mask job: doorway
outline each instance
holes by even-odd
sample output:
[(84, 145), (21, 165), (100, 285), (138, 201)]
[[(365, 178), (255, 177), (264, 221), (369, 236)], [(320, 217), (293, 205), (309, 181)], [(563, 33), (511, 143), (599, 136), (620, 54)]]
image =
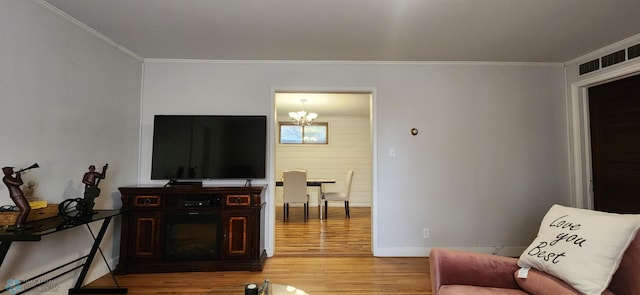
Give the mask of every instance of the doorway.
[(571, 184), (569, 193), (571, 197), (569, 205), (581, 208), (593, 209), (592, 174), (591, 141), (589, 112), (588, 107), (588, 89), (595, 86), (640, 74), (640, 62), (637, 63), (632, 63), (599, 73), (595, 73), (586, 77), (578, 79), (570, 84), (570, 96), (567, 97), (567, 113), (569, 124), (568, 137), (569, 135), (569, 156), (570, 180)]
[(593, 199), (594, 209), (602, 211), (621, 213), (640, 213), (640, 164), (640, 75), (636, 75), (588, 88), (588, 100), (590, 124), (592, 169), (593, 177)]
[[(329, 203), (329, 217), (320, 221), (316, 208), (319, 204), (319, 190), (310, 186), (308, 190), (310, 209), (309, 220), (304, 221), (302, 208), (291, 208), (289, 218), (285, 223), (282, 219), (282, 187), (275, 187), (275, 244), (274, 255), (295, 255), (303, 253), (307, 255), (372, 255), (371, 244), (373, 192), (373, 123), (372, 113), (373, 93), (368, 91), (276, 91), (274, 94), (275, 104), (274, 140), (275, 144), (274, 173), (276, 179), (281, 179), (283, 171), (294, 169), (306, 169), (308, 178), (335, 178), (337, 183), (323, 185), (323, 191), (340, 191), (344, 187), (347, 170), (354, 170), (354, 175), (350, 198), (351, 218), (346, 218), (343, 206), (336, 203)], [(302, 111), (317, 113), (317, 118), (311, 123), (326, 126), (326, 141), (317, 143), (311, 140), (293, 143), (291, 139), (281, 140), (280, 130), (288, 130), (286, 125), (292, 123), (288, 113)], [(339, 247), (341, 251), (336, 252)]]

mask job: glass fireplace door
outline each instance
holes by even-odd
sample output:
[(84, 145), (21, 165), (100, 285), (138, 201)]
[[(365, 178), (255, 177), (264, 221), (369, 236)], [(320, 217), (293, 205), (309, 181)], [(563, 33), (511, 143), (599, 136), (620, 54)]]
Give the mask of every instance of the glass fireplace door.
[(163, 248), (163, 257), (168, 260), (214, 260), (220, 258), (221, 242), (221, 213), (214, 211), (194, 211), (184, 212), (168, 212), (165, 221), (165, 233), (166, 239)]

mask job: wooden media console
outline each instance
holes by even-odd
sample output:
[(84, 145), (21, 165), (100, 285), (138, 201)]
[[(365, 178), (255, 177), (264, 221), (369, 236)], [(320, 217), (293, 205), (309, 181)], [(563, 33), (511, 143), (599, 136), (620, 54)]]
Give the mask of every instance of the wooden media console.
[(238, 187), (214, 187), (182, 186), (174, 187), (152, 186), (128, 186), (119, 188), (122, 196), (122, 214), (120, 260), (115, 272), (119, 274), (132, 273), (206, 271), (240, 270), (259, 271), (263, 269), (267, 257), (264, 248), (264, 205), (262, 201), (265, 190), (264, 186)]

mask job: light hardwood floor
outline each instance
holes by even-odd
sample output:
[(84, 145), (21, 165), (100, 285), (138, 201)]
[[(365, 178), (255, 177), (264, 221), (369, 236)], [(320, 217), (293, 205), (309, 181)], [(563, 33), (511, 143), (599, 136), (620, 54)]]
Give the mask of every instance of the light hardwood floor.
[(277, 207), (275, 228), (276, 242), (274, 256), (329, 256), (333, 257), (340, 256), (372, 256), (371, 239), (371, 217), (370, 208), (351, 208), (350, 212), (351, 218), (345, 218), (344, 210), (342, 206), (337, 203), (329, 211), (329, 217), (321, 221), (318, 218), (317, 207), (310, 207), (310, 220), (303, 221), (303, 208), (290, 208), (289, 218), (286, 222), (282, 221), (282, 209)]
[[(309, 221), (303, 221), (302, 208), (291, 208), (289, 220), (283, 223), (281, 208), (277, 208), (275, 233), (276, 233), (276, 246), (274, 256), (267, 260), (264, 270), (260, 272), (247, 272), (243, 271), (227, 272), (138, 274), (121, 275), (116, 277), (121, 286), (129, 288), (129, 294), (138, 295), (183, 294), (213, 294), (242, 295), (244, 284), (251, 282), (261, 283), (265, 278), (274, 283), (294, 285), (312, 295), (346, 294), (355, 295), (419, 295), (431, 294), (428, 259), (424, 257), (400, 257), (402, 258), (373, 257), (371, 251), (371, 216), (369, 208), (351, 208), (351, 219), (345, 219), (343, 207), (336, 205), (330, 207), (328, 219), (321, 221), (317, 219), (317, 208), (311, 207)], [(94, 286), (113, 285), (108, 275), (90, 284)]]

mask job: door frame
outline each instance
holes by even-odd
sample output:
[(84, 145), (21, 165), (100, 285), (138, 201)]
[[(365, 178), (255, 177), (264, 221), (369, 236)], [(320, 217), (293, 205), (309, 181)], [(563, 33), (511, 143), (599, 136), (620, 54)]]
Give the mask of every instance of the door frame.
[(571, 205), (580, 208), (593, 209), (593, 205), (592, 172), (590, 127), (588, 104), (588, 88), (594, 86), (634, 75), (640, 74), (640, 63), (637, 63), (600, 73), (594, 75), (572, 83), (570, 87), (570, 94), (567, 98), (567, 110), (568, 130), (570, 186)]
[[(331, 92), (346, 93), (351, 92), (370, 93), (370, 113), (369, 117), (370, 121), (372, 155), (372, 192), (371, 215), (371, 246), (373, 257), (378, 252), (377, 235), (377, 193), (377, 120), (376, 112), (377, 108), (377, 91), (375, 87), (310, 87), (272, 86), (270, 92), (271, 114), (271, 118), (268, 130), (269, 134), (268, 159), (268, 168), (270, 172), (268, 178), (269, 184), (275, 184), (275, 153), (277, 141), (277, 122), (275, 96), (277, 92), (316, 92), (320, 93), (325, 92), (329, 93)], [(269, 185), (267, 188), (266, 212), (265, 217), (262, 221), (266, 226), (265, 231), (264, 246), (268, 257), (273, 257), (275, 250), (275, 221), (276, 217), (275, 194), (275, 185)]]

